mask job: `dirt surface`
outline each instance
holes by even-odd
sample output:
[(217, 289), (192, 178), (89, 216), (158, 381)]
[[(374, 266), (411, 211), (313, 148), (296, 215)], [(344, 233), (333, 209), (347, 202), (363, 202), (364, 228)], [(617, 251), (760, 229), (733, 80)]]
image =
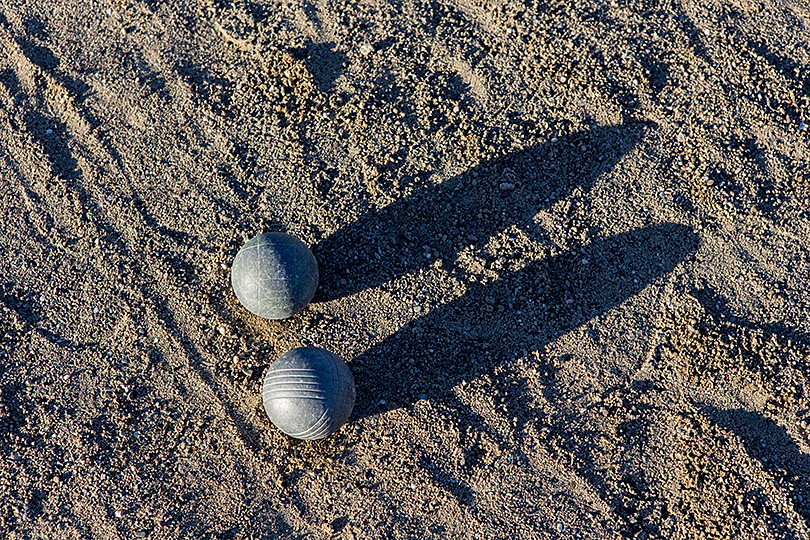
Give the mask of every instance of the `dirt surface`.
[[(810, 16), (808, 3), (791, 0), (438, 1), (29, 1), (0, 1), (0, 537), (9, 539), (204, 538), (375, 538), (808, 539), (810, 535), (810, 165)], [(261, 407), (262, 372), (282, 352), (308, 343), (327, 348), (347, 360), (357, 382), (357, 404), (348, 425), (322, 442), (296, 442), (272, 427)], [(321, 286), (309, 308), (285, 321), (265, 321), (241, 308), (229, 285), (229, 267), (239, 246), (256, 233), (285, 230), (312, 247), (321, 268)]]

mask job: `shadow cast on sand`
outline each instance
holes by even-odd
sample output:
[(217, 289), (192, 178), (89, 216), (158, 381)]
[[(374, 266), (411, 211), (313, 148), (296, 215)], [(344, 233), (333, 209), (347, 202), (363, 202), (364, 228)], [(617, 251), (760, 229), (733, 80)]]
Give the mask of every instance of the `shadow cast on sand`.
[[(365, 416), (378, 410), (379, 399), (385, 400), (388, 406), (410, 404), (421, 394), (436, 397), (447, 395), (461, 380), (470, 380), (490, 371), (497, 365), (543, 348), (558, 336), (617, 306), (672, 269), (697, 247), (697, 237), (688, 227), (668, 223), (643, 228), (592, 242), (579, 252), (569, 252), (531, 264), (488, 285), (472, 283), (463, 296), (432, 311), (371, 348), (355, 360), (353, 367), (362, 374), (358, 400), (358, 414)], [(485, 309), (493, 302), (511, 307), (502, 311)]]
[[(640, 141), (650, 124), (638, 123), (619, 126), (599, 127), (521, 150), (479, 165), (438, 185), (422, 189), (375, 212), (371, 212), (334, 233), (313, 248), (321, 269), (321, 286), (314, 301), (326, 301), (353, 294), (429, 266), (437, 259), (451, 265), (461, 250), (468, 248), (479, 249), (494, 235), (515, 224), (533, 236), (536, 227), (532, 221), (536, 213), (568, 195), (576, 188), (587, 190), (599, 176), (609, 170)], [(510, 192), (500, 189), (501, 184), (513, 184), (516, 190)]]
[[(374, 346), (352, 362), (359, 384), (356, 414), (365, 417), (392, 407), (408, 406), (421, 397), (454, 399), (448, 395), (461, 380), (470, 380), (504, 363), (541, 348), (561, 334), (617, 306), (669, 271), (698, 248), (698, 238), (690, 228), (667, 222), (596, 240), (547, 259), (533, 261), (515, 271), (503, 270), (492, 284), (467, 274), (456, 262), (462, 249), (483, 249), (493, 236), (515, 225), (531, 236), (545, 237), (532, 221), (537, 212), (572, 193), (577, 188), (586, 190), (638, 143), (648, 126), (641, 124), (596, 128), (486, 162), (435, 187), (426, 188), (342, 228), (315, 247), (316, 257), (322, 262), (322, 286), (315, 301), (327, 301), (367, 289), (432, 265), (437, 259), (466, 285), (466, 292), (454, 301), (441, 305)], [(505, 193), (499, 186), (507, 182), (516, 188)]]
[(716, 424), (735, 433), (740, 439), (750, 457), (755, 460), (785, 488), (785, 492), (791, 493), (795, 504), (795, 509), (805, 522), (806, 526), (810, 527), (810, 460), (810, 456), (802, 452), (785, 428), (760, 413), (741, 409), (729, 409), (725, 410), (709, 405), (700, 408)]

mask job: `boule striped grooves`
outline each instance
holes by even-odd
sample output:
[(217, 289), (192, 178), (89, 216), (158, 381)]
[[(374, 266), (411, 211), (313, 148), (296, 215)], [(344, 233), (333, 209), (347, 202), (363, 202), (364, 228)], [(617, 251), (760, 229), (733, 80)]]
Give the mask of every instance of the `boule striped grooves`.
[(262, 393), (264, 408), (272, 423), (284, 433), (295, 438), (309, 440), (321, 439), (337, 431), (349, 418), (355, 401), (355, 384), (350, 369), (338, 356), (322, 348), (309, 346), (294, 349), (279, 357), (267, 370), (264, 379)]

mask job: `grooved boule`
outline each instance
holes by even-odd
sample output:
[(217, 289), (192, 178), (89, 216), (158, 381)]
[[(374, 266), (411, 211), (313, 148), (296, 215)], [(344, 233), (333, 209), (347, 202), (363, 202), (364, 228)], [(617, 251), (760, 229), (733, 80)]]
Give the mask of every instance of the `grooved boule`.
[(264, 408), (272, 423), (286, 434), (294, 438), (310, 440), (322, 439), (338, 430), (349, 419), (355, 400), (355, 383), (350, 369), (338, 356), (324, 349), (316, 347), (302, 347), (291, 350), (279, 357), (268, 369), (265, 375), (262, 392)]

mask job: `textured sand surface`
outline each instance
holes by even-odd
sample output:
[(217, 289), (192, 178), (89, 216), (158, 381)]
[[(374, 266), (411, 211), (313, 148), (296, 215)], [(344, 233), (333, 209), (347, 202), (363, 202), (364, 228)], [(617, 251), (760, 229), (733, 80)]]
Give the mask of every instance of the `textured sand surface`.
[[(0, 537), (9, 539), (208, 538), (470, 539), (521, 538), (810, 539), (810, 117), (810, 5), (796, 0), (336, 1), (0, 1)], [(296, 442), (272, 427), (261, 406), (261, 377), (272, 360), (296, 346), (321, 345), (347, 360), (357, 384), (357, 404), (348, 424), (323, 442)], [(308, 308), (286, 321), (265, 321), (242, 308), (229, 285), (230, 263), (244, 241), (264, 231), (287, 231), (312, 247), (321, 270), (321, 286)]]

